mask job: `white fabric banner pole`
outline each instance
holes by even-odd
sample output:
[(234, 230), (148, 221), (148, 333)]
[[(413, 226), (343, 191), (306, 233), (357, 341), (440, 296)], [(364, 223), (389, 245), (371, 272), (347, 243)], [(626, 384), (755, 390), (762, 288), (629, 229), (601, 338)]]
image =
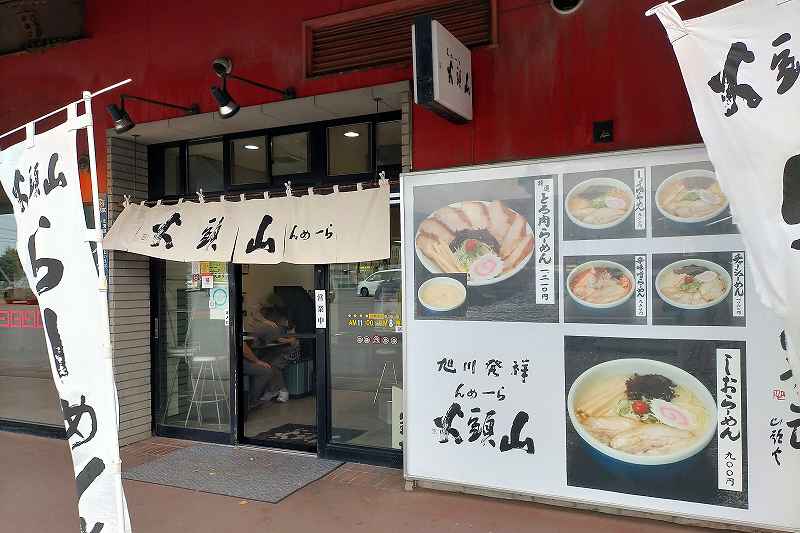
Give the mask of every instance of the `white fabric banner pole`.
[[(55, 386), (58, 393), (74, 470), (81, 533), (130, 533), (131, 529), (121, 481), (119, 451), (119, 408), (112, 364), (106, 278), (100, 227), (99, 192), (91, 105), (92, 93), (85, 92), (82, 98), (44, 117), (66, 110), (67, 120), (43, 133), (35, 133), (35, 120), (13, 131), (26, 131), (26, 139), (0, 152), (0, 182), (13, 207), (17, 230), (16, 245), (21, 265), (39, 306)], [(79, 130), (86, 130), (89, 153), (94, 215), (97, 227), (89, 231), (85, 220), (78, 167), (77, 136)], [(85, 103), (83, 114), (78, 115), (78, 105)]]
[[(108, 286), (100, 224), (99, 187), (97, 174), (96, 155), (94, 136), (92, 106), (92, 93), (84, 90), (83, 97), (88, 124), (86, 130), (89, 154), (92, 192), (93, 214), (95, 228), (93, 232), (98, 268), (98, 295), (101, 314), (106, 317), (102, 324), (101, 337), (102, 341), (101, 352), (103, 356), (105, 378), (112, 384), (114, 391), (114, 404), (116, 413), (117, 431), (119, 427), (119, 404), (114, 375), (112, 353), (110, 339), (110, 319), (108, 303)], [(111, 468), (112, 473), (117, 479), (114, 484), (117, 507), (118, 524), (124, 524), (124, 533), (131, 533), (130, 520), (121, 482), (121, 460), (119, 456), (119, 444), (117, 438), (116, 454), (112, 461)], [(134, 159), (138, 154), (134, 153)]]

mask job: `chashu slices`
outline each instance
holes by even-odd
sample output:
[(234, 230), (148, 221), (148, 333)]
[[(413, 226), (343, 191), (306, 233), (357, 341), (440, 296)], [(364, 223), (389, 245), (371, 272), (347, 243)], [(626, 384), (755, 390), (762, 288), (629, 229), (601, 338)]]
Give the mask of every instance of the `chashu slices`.
[(461, 204), (461, 210), (470, 222), (470, 227), (473, 229), (487, 229), (490, 221), (488, 208), (484, 202), (476, 201), (466, 201)]
[(534, 238), (532, 234), (528, 234), (522, 239), (518, 240), (515, 248), (511, 251), (507, 257), (503, 257), (503, 271), (504, 273), (514, 269), (529, 255), (533, 248), (534, 242)]
[(446, 273), (457, 273), (463, 271), (460, 267), (453, 252), (450, 250), (449, 245), (454, 239), (454, 235), (446, 225), (439, 220), (434, 218), (428, 218), (421, 223), (416, 240), (416, 245), (423, 254), (436, 263), (441, 270)]
[(453, 233), (460, 231), (467, 230), (472, 228), (470, 220), (464, 212), (460, 209), (448, 206), (436, 210), (433, 216), (448, 228)]
[(517, 214), (515, 212), (512, 216), (512, 221), (508, 231), (502, 241), (500, 241), (500, 257), (504, 259), (508, 257), (520, 242), (526, 235), (526, 228), (527, 224), (525, 219)]
[(493, 201), (486, 205), (489, 218), (487, 229), (497, 241), (498, 243), (502, 243), (511, 226), (512, 220), (511, 220), (514, 215), (513, 211), (509, 210), (501, 201)]

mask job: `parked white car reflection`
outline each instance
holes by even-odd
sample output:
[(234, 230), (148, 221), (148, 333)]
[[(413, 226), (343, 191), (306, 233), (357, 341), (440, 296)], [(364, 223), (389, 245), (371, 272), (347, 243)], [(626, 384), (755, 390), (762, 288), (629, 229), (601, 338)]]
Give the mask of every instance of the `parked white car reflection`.
[(377, 289), (384, 281), (393, 280), (399, 280), (401, 277), (401, 269), (391, 269), (389, 270), (377, 271), (358, 284), (356, 290), (357, 294), (364, 297), (374, 295)]

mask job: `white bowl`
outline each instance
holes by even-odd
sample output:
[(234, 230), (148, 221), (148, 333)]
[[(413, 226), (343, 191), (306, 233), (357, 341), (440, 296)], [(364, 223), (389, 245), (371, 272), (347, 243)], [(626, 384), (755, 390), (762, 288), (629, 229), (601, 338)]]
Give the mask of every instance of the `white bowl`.
[[(565, 197), (564, 210), (571, 221), (578, 226), (587, 229), (606, 229), (616, 226), (628, 218), (633, 210), (634, 204), (634, 198), (633, 193), (629, 186), (618, 179), (597, 177), (589, 179), (574, 186)], [(578, 193), (586, 188), (595, 185), (602, 185), (611, 186), (622, 190), (627, 194), (630, 201), (628, 208), (624, 214), (618, 219), (610, 223), (602, 224), (590, 224), (582, 221), (573, 215), (568, 207), (569, 202), (573, 195)]]
[[(655, 280), (655, 287), (658, 294), (661, 299), (670, 305), (683, 309), (692, 310), (704, 309), (716, 305), (724, 300), (730, 292), (732, 283), (731, 277), (727, 270), (716, 263), (710, 261), (699, 259), (684, 259), (670, 264), (660, 270)], [(699, 304), (683, 304), (675, 302), (662, 293), (660, 285), (660, 281), (664, 273), (674, 268), (680, 267), (687, 265), (693, 265), (702, 266), (718, 273), (726, 284), (726, 289), (719, 298), (710, 302)]]
[[(567, 277), (566, 286), (567, 291), (571, 298), (577, 303), (586, 307), (597, 309), (602, 309), (615, 307), (625, 302), (630, 298), (634, 291), (634, 281), (633, 274), (624, 266), (615, 262), (603, 260), (593, 260), (582, 263), (574, 268)], [(631, 289), (624, 297), (617, 301), (603, 304), (594, 304), (583, 300), (574, 294), (571, 288), (571, 282), (575, 274), (589, 267), (598, 267), (615, 268), (619, 269), (627, 276), (631, 283)]]
[[(431, 278), (421, 284), (417, 293), (417, 297), (422, 306), (431, 311), (438, 312), (445, 312), (453, 310), (463, 305), (466, 299), (466, 287), (459, 281), (453, 278), (442, 276)], [(441, 307), (435, 306), (425, 302), (421, 296), (424, 288), (435, 283), (442, 283), (447, 285), (451, 285), (458, 288), (460, 292), (460, 299), (457, 304), (449, 306)]]
[[(535, 248), (535, 244), (530, 252), (515, 268), (504, 273), (494, 278), (477, 280), (467, 280), (467, 286), (483, 286), (495, 284), (510, 278), (525, 268), (533, 255)], [(443, 273), (436, 263), (428, 258), (416, 245), (416, 240), (419, 229), (415, 235), (415, 246), (416, 254), (421, 263), (430, 273), (435, 274)], [(526, 221), (526, 235), (530, 235), (534, 233), (529, 223)], [(463, 203), (459, 202), (448, 205), (449, 207), (460, 208)], [(481, 201), (481, 203), (487, 204), (491, 202)], [(508, 208), (510, 210), (516, 212)]]
[(665, 217), (673, 221), (681, 223), (695, 223), (709, 220), (719, 215), (728, 207), (729, 203), (726, 195), (725, 201), (717, 210), (703, 217), (696, 217), (682, 218), (674, 215), (665, 210), (661, 204), (661, 194), (664, 187), (675, 181), (689, 177), (703, 177), (712, 179), (716, 181), (716, 177), (715, 173), (707, 170), (699, 169), (695, 170), (690, 170), (682, 171), (672, 175), (664, 180), (658, 187), (655, 194), (655, 204), (661, 214)]
[[(675, 463), (693, 456), (704, 449), (716, 433), (716, 420), (717, 404), (710, 392), (700, 381), (684, 370), (661, 361), (639, 358), (613, 360), (602, 363), (588, 369), (577, 378), (570, 388), (567, 399), (568, 414), (573, 426), (582, 439), (593, 448), (607, 456), (626, 463), (649, 466)], [(670, 454), (660, 455), (636, 455), (614, 449), (592, 436), (579, 421), (575, 412), (574, 403), (582, 388), (586, 385), (602, 379), (624, 375), (660, 374), (692, 392), (703, 404), (709, 414), (708, 426), (693, 445)]]

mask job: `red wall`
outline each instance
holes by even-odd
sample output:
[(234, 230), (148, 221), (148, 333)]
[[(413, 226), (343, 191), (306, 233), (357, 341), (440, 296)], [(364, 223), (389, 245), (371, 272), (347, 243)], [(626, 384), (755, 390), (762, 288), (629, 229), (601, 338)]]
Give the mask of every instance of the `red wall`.
[[(86, 39), (38, 53), (0, 57), (0, 133), (81, 97), (81, 90), (95, 90), (127, 78), (135, 80), (121, 90), (96, 98), (94, 107), (99, 174), (104, 187), (105, 175), (105, 130), (112, 125), (104, 106), (115, 101), (121, 92), (182, 104), (199, 103), (202, 113), (217, 109), (208, 89), (219, 80), (211, 69), (211, 61), (218, 56), (231, 56), (237, 74), (274, 86), (295, 86), (299, 97), (409, 79), (411, 74), (408, 66), (397, 66), (308, 80), (304, 79), (303, 21), (380, 2), (376, 0), (326, 0), (274, 1), (252, 0), (229, 2), (207, 1), (148, 0), (128, 1), (86, 0)], [(233, 81), (229, 88), (242, 106), (272, 101), (280, 96)], [(138, 123), (176, 116), (176, 112), (149, 105), (132, 102), (125, 105)]]
[[(641, 147), (701, 142), (674, 54), (657, 17), (644, 17), (644, 11), (661, 0), (587, 0), (573, 15), (560, 15), (551, 8), (548, 0), (499, 0), (499, 44), (473, 52), (474, 92), (474, 121), (465, 125), (452, 125), (427, 110), (414, 106), (413, 164), (420, 169)], [(681, 15), (688, 19), (736, 2), (725, 0), (693, 0), (681, 6)], [(614, 143), (594, 144), (592, 140), (592, 122), (614, 119)]]
[[(560, 16), (549, 7), (549, 0), (498, 0), (499, 44), (476, 50), (473, 56), (475, 120), (467, 125), (453, 125), (426, 110), (414, 107), (413, 160), (417, 169), (625, 148), (696, 142), (700, 140), (672, 50), (657, 19), (643, 17), (643, 12), (658, 0), (588, 0), (574, 15)], [(184, 104), (199, 103), (203, 113), (216, 109), (208, 88), (218, 81), (209, 66), (213, 57), (231, 56), (237, 74), (277, 86), (294, 85), (300, 97), (411, 78), (411, 66), (396, 66), (306, 80), (303, 76), (302, 21), (380, 2), (376, 0), (316, 0), (280, 2), (255, 0), (221, 3), (208, 0), (115, 2), (86, 0), (87, 39), (39, 53), (0, 57), (0, 131), (5, 131), (78, 97), (82, 89), (97, 89), (130, 76), (135, 81), (123, 90), (132, 94)], [(105, 182), (105, 128), (112, 126), (104, 105), (116, 100), (118, 92), (95, 100), (99, 174)], [(591, 144), (592, 120), (615, 120), (615, 143), (600, 145)], [(237, 83), (231, 89), (242, 106), (272, 101), (274, 95)], [(172, 111), (132, 102), (129, 108), (136, 121), (143, 122), (175, 116)], [(692, 0), (682, 11), (686, 16), (709, 12), (734, 0)]]

